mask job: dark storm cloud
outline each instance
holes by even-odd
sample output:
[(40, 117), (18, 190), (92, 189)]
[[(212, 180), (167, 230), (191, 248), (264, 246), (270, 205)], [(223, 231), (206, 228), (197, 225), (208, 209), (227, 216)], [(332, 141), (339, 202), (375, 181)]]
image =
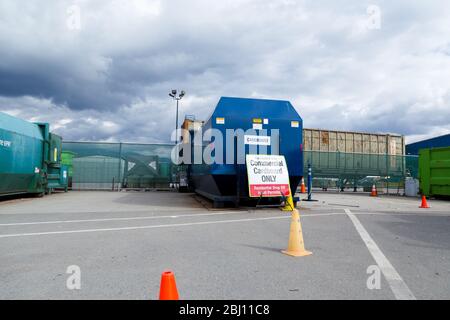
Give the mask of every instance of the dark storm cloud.
[[(188, 93), (181, 104), (181, 115), (194, 114), (203, 119), (209, 116), (220, 96), (260, 97), (291, 100), (304, 119), (306, 127), (400, 133), (414, 137), (450, 131), (449, 108), (450, 86), (448, 79), (450, 64), (448, 35), (449, 5), (447, 1), (379, 1), (373, 2), (348, 1), (235, 0), (224, 2), (199, 1), (159, 1), (153, 0), (75, 1), (53, 1), (44, 3), (7, 1), (0, 2), (0, 110), (28, 119), (52, 122), (53, 129), (69, 140), (90, 140), (156, 142), (167, 141), (175, 122), (174, 102), (166, 95), (171, 88), (185, 89)], [(381, 18), (379, 29), (369, 25), (371, 5), (380, 10)], [(73, 28), (75, 13), (80, 12), (79, 28)], [(429, 114), (427, 121), (423, 121), (423, 114)]]

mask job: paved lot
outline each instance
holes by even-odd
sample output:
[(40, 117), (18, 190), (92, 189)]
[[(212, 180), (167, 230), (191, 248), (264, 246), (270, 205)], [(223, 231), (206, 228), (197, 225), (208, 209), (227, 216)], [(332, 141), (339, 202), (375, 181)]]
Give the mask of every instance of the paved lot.
[[(405, 297), (421, 299), (450, 299), (450, 202), (431, 201), (432, 209), (418, 209), (419, 199), (388, 197), (371, 198), (366, 195), (315, 193), (316, 202), (302, 202), (300, 210), (306, 247), (315, 253), (310, 257), (294, 258), (279, 253), (287, 244), (290, 220), (289, 215), (276, 209), (213, 209), (193, 195), (166, 192), (128, 193), (98, 192), (73, 192), (65, 194), (56, 194), (40, 199), (27, 199), (0, 202), (0, 299), (154, 299), (158, 297), (160, 275), (167, 267), (175, 272), (181, 299), (393, 299)], [(81, 290), (68, 290), (66, 268), (75, 264), (81, 268)], [(367, 289), (367, 267), (377, 264), (381, 271), (381, 289)]]

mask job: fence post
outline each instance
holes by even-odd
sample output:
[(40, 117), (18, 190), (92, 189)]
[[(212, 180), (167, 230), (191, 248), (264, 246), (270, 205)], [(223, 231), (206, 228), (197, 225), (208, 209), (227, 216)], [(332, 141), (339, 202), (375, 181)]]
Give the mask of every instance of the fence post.
[(338, 174), (338, 193), (342, 192), (342, 188), (343, 182), (342, 184), (343, 178), (343, 170), (346, 171), (340, 166), (341, 160), (340, 155), (340, 151), (338, 151), (337, 154), (337, 164), (339, 173)]
[(121, 169), (122, 153), (122, 142), (119, 142), (119, 162), (118, 183), (118, 187), (117, 189), (119, 193), (121, 190), (121, 181), (122, 183), (121, 174), (122, 167)]

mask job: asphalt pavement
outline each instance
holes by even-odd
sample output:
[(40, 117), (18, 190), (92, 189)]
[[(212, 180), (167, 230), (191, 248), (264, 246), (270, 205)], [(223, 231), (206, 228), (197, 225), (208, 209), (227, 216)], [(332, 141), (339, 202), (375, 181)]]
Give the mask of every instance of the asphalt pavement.
[[(311, 256), (296, 258), (282, 254), (281, 250), (286, 248), (289, 235), (290, 215), (277, 209), (212, 209), (207, 202), (195, 195), (170, 192), (71, 192), (51, 195), (40, 199), (19, 199), (0, 202), (0, 299), (158, 299), (160, 274), (168, 268), (175, 273), (180, 299), (450, 299), (450, 202), (430, 201), (432, 209), (418, 209), (420, 200), (394, 196), (373, 198), (365, 194), (315, 193), (316, 202), (301, 202), (299, 207), (306, 249), (314, 252)], [(75, 265), (80, 271), (80, 289), (72, 289), (66, 284), (75, 275), (66, 271)], [(373, 287), (374, 280), (379, 272), (379, 286)]]

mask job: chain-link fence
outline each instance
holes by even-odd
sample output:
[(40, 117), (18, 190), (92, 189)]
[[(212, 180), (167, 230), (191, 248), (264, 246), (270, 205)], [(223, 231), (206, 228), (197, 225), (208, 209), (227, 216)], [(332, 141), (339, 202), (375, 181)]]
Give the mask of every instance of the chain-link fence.
[[(69, 166), (70, 179), (69, 184), (73, 190), (109, 190), (167, 188), (172, 184), (177, 182), (177, 173), (181, 167), (174, 165), (171, 160), (171, 152), (174, 145), (168, 144), (95, 143), (87, 142), (63, 142), (63, 162)], [(304, 151), (304, 170), (306, 176), (309, 163), (312, 167), (313, 181), (313, 187), (325, 189), (335, 189), (341, 191), (348, 189), (355, 191), (370, 191), (373, 185), (376, 185), (379, 192), (400, 194), (404, 192), (406, 177), (418, 178), (418, 156), (396, 156), (373, 154), (309, 151)]]
[(70, 181), (70, 187), (75, 190), (84, 190), (88, 189), (97, 190), (118, 190), (123, 188), (132, 189), (163, 188), (168, 188), (175, 179), (176, 166), (171, 163), (171, 151), (174, 145), (166, 144), (146, 144), (112, 143), (70, 142), (63, 142), (63, 158), (70, 169), (71, 174)]
[(313, 187), (320, 188), (324, 190), (333, 189), (340, 191), (348, 190), (369, 192), (374, 184), (377, 188), (378, 192), (384, 193), (403, 194), (405, 189), (405, 182), (407, 177), (418, 179), (418, 156), (404, 156), (377, 154), (348, 153), (336, 152), (305, 151), (304, 156), (304, 164), (305, 176), (308, 169), (308, 165), (311, 165), (313, 178)]

